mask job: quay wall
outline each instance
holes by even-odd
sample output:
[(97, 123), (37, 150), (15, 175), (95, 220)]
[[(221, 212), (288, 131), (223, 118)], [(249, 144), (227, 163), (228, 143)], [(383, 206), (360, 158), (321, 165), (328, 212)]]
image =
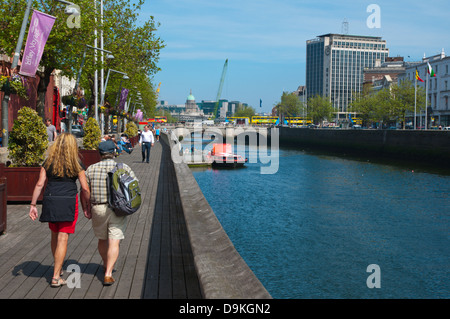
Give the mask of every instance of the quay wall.
[[(180, 199), (182, 206), (197, 273), (199, 279), (203, 297), (207, 299), (271, 299), (270, 295), (236, 250), (203, 194), (186, 163), (179, 163), (174, 160), (174, 169), (180, 192)], [(176, 134), (174, 139), (163, 133), (160, 138), (169, 145), (173, 153), (177, 153), (179, 149), (176, 140)]]
[(414, 130), (365, 130), (343, 129), (315, 129), (301, 128), (279, 127), (279, 135), (280, 145), (290, 146), (311, 147), (326, 149), (332, 151), (354, 153), (365, 156), (374, 156), (425, 162), (432, 163), (442, 166), (449, 166), (450, 162), (450, 131), (430, 130), (424, 131)]

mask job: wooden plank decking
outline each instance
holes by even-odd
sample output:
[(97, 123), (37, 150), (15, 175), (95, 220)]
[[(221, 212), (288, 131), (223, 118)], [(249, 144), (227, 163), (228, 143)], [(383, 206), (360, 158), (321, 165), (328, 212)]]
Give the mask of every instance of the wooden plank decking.
[(64, 278), (68, 278), (67, 266), (76, 265), (81, 271), (80, 288), (70, 288), (66, 286), (59, 288), (51, 288), (49, 284), (53, 271), (53, 259), (50, 248), (50, 231), (47, 224), (32, 220), (28, 217), (29, 205), (8, 204), (7, 233), (0, 236), (0, 299), (62, 299), (162, 299), (195, 299), (202, 298), (182, 210), (169, 147), (162, 141), (156, 143), (151, 152), (150, 164), (141, 162), (141, 151), (138, 145), (131, 155), (125, 153), (118, 157), (116, 161), (127, 163), (134, 171), (139, 179), (142, 192), (143, 204), (140, 210), (129, 218), (125, 238), (121, 243), (120, 254), (113, 273), (116, 283), (105, 288), (102, 284), (104, 274), (101, 265), (101, 259), (97, 250), (97, 240), (93, 234), (90, 221), (83, 216), (81, 209), (75, 233), (70, 235), (66, 259), (63, 268), (66, 272)]

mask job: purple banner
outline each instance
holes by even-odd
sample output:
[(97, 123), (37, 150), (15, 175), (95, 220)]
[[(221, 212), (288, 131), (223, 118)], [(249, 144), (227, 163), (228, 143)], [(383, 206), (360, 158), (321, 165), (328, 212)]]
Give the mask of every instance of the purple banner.
[(53, 26), (56, 18), (41, 12), (34, 10), (31, 21), (21, 67), (19, 73), (26, 76), (35, 77), (36, 72), (40, 62), (44, 49), (47, 40)]
[(124, 108), (128, 93), (129, 90), (124, 88), (122, 88), (122, 89), (118, 106), (119, 111), (120, 110), (124, 110)]
[(136, 120), (141, 121), (142, 121), (143, 117), (143, 112), (139, 109), (138, 108), (135, 116)]

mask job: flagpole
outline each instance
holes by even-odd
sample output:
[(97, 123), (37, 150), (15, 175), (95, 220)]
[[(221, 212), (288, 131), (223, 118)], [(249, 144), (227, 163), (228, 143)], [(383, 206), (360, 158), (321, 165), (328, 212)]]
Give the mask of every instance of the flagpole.
[[(414, 130), (416, 130), (416, 115), (417, 99), (417, 76), (413, 77), (415, 78), (415, 99), (414, 116)], [(417, 74), (417, 68), (416, 70), (416, 76)]]
[(425, 125), (424, 127), (426, 131), (427, 129), (427, 112), (428, 96), (428, 86), (429, 76), (429, 72), (427, 72), (426, 83), (425, 81), (426, 90), (426, 94), (425, 101), (426, 99), (425, 110)]

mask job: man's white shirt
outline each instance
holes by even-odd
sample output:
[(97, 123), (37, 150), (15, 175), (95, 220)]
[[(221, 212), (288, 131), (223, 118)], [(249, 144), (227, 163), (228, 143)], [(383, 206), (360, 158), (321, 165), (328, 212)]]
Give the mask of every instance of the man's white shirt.
[(140, 138), (139, 143), (147, 142), (154, 143), (154, 138), (153, 134), (149, 129), (146, 133), (144, 130), (141, 134)]

